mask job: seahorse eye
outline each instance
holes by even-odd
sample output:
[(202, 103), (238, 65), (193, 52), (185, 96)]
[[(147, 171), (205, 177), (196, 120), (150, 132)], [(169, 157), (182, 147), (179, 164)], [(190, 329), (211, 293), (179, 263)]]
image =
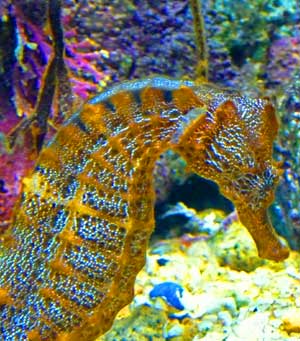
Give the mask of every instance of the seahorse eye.
[(272, 167), (268, 167), (263, 173), (263, 177), (265, 185), (265, 187), (270, 188), (268, 187), (273, 187), (275, 182), (276, 182), (278, 176), (277, 175), (274, 171)]
[(269, 178), (272, 177), (273, 173), (272, 174), (272, 169), (268, 167), (264, 172), (264, 176), (265, 178)]

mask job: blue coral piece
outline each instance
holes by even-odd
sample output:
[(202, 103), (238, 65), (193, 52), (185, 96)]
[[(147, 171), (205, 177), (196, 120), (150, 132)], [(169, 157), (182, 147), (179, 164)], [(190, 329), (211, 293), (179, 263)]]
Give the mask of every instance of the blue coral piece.
[(150, 294), (150, 298), (162, 297), (169, 305), (179, 310), (183, 310), (184, 308), (180, 300), (181, 296), (182, 298), (183, 289), (179, 284), (172, 282), (164, 282), (159, 284), (158, 284), (151, 290)]
[(169, 261), (168, 259), (164, 258), (160, 258), (156, 260), (158, 261), (157, 262), (159, 266), (163, 266), (167, 264)]

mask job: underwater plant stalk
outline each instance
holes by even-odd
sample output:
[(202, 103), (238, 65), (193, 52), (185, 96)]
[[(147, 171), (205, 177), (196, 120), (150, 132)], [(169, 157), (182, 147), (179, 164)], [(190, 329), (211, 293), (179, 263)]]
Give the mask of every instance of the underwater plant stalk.
[(202, 5), (201, 0), (190, 0), (190, 5), (192, 12), (193, 16), (194, 28), (196, 44), (197, 52), (196, 50), (197, 56), (196, 79), (204, 81), (208, 81), (208, 50), (206, 42), (206, 38), (204, 20), (202, 10)]

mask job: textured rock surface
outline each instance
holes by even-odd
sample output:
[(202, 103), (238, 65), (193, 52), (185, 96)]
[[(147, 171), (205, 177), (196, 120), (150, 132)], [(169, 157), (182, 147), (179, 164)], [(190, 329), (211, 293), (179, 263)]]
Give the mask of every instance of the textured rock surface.
[[(162, 240), (150, 246), (146, 265), (137, 278), (135, 289), (136, 296), (132, 304), (124, 309), (111, 330), (99, 340), (104, 341), (123, 340), (142, 341), (151, 339), (156, 341), (168, 339), (177, 341), (184, 340), (211, 340), (220, 341), (226, 339), (232, 341), (244, 340), (249, 341), (271, 340), (294, 341), (299, 340), (299, 320), (300, 302), (299, 298), (300, 256), (294, 251), (286, 262), (278, 263), (270, 261), (263, 261), (257, 257), (255, 246), (247, 236), (246, 230), (238, 223), (233, 223), (226, 232), (220, 231), (208, 241), (197, 241), (187, 246), (182, 239)], [(181, 300), (184, 310), (177, 310), (161, 298), (150, 299), (150, 293), (157, 284), (171, 281), (183, 287)], [(163, 258), (168, 261), (161, 265), (158, 260)], [(222, 219), (218, 212), (215, 212), (216, 218)], [(201, 217), (205, 219), (205, 214)]]

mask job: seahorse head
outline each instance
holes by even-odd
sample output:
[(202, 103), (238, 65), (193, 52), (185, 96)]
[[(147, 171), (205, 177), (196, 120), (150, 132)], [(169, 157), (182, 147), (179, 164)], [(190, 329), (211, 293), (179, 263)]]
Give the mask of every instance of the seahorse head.
[(260, 257), (276, 260), (281, 260), (287, 257), (288, 253), (287, 249), (281, 245), (268, 218), (267, 210), (274, 199), (274, 195), (280, 172), (272, 158), (273, 142), (278, 132), (278, 123), (273, 105), (266, 99), (250, 99), (231, 91), (220, 93), (212, 99), (206, 113), (201, 114), (184, 133), (180, 141), (178, 150), (186, 160), (190, 169), (200, 175), (217, 183), (222, 193), (235, 204), (241, 222), (245, 225), (255, 241)]

